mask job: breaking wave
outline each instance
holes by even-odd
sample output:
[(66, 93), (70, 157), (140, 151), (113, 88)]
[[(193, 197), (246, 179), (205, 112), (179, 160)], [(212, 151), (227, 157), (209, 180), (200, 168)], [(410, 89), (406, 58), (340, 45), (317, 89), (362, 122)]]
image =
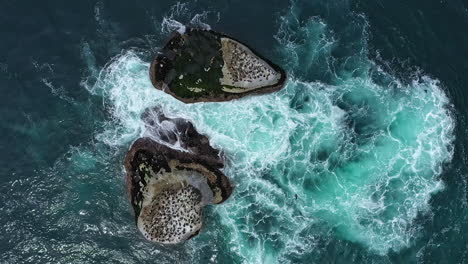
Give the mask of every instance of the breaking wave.
[[(453, 133), (455, 122), (450, 111), (450, 103), (438, 81), (423, 75), (416, 76), (412, 82), (404, 83), (379, 68), (368, 56), (365, 18), (357, 16), (363, 33), (354, 45), (358, 45), (358, 51), (345, 58), (337, 58), (332, 52), (340, 45), (340, 41), (328, 27), (326, 22), (317, 17), (311, 17), (299, 23), (297, 9), (294, 5), (279, 21), (278, 52), (290, 76), (285, 88), (273, 94), (252, 97), (220, 103), (183, 104), (170, 96), (153, 88), (148, 77), (149, 63), (138, 50), (124, 51), (107, 64), (100, 72), (95, 83), (84, 85), (91, 93), (102, 97), (111, 117), (96, 138), (109, 146), (125, 148), (144, 133), (144, 124), (140, 117), (147, 108), (158, 106), (170, 117), (182, 117), (192, 121), (197, 129), (210, 137), (211, 144), (224, 152), (228, 160), (225, 172), (236, 185), (235, 192), (227, 202), (211, 210), (218, 216), (225, 232), (226, 249), (245, 261), (271, 263), (270, 261), (288, 262), (300, 258), (309, 252), (324, 250), (316, 245), (335, 239), (359, 244), (380, 255), (407, 247), (417, 238), (421, 225), (416, 220), (421, 215), (430, 215), (429, 201), (432, 194), (443, 189), (445, 184), (437, 177), (441, 174), (443, 164), (450, 161), (453, 155)], [(177, 4), (161, 24), (162, 34), (184, 27), (174, 18), (182, 14), (198, 25), (203, 25), (203, 14), (192, 16), (184, 4)], [(194, 245), (206, 236), (189, 241)]]

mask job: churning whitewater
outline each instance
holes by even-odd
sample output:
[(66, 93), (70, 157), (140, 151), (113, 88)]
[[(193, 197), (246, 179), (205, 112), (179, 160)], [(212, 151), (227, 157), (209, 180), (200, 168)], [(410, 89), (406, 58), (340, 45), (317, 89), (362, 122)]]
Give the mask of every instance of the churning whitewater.
[[(170, 117), (180, 117), (190, 120), (199, 132), (208, 136), (212, 145), (225, 153), (228, 161), (224, 172), (236, 186), (234, 193), (226, 203), (211, 209), (229, 235), (225, 240), (231, 253), (249, 262), (272, 263), (267, 260), (285, 260), (289, 257), (321, 249), (315, 246), (333, 238), (357, 243), (378, 254), (384, 255), (390, 250), (397, 251), (409, 246), (418, 235), (419, 225), (415, 220), (419, 214), (430, 214), (429, 200), (432, 194), (443, 189), (445, 184), (437, 177), (441, 174), (443, 164), (451, 160), (453, 153), (453, 132), (455, 123), (450, 110), (450, 104), (438, 81), (425, 76), (416, 76), (412, 82), (404, 83), (379, 68), (368, 58), (365, 22), (361, 24), (363, 34), (357, 42), (360, 52), (342, 61), (335, 61), (331, 52), (339, 43), (324, 21), (311, 17), (306, 24), (299, 24), (295, 19), (297, 10), (293, 5), (290, 11), (280, 19), (279, 31), (276, 36), (278, 53), (290, 77), (284, 89), (273, 94), (249, 97), (222, 103), (184, 104), (164, 93), (153, 88), (148, 77), (149, 63), (138, 50), (127, 50), (111, 60), (97, 76), (94, 84), (84, 85), (91, 93), (102, 98), (109, 107), (112, 118), (96, 138), (111, 146), (126, 148), (146, 131), (140, 115), (148, 108), (159, 107)], [(324, 71), (329, 77), (327, 82), (316, 81), (308, 77), (314, 71)], [(196, 238), (188, 242), (196, 248)], [(163, 23), (174, 22), (170, 16)]]

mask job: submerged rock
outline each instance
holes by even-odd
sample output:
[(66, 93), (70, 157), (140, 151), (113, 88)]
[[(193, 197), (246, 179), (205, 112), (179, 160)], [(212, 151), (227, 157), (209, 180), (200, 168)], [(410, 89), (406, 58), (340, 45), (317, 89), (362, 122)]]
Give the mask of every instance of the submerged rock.
[(142, 116), (143, 121), (145, 122), (146, 128), (145, 136), (152, 138), (156, 141), (176, 149), (188, 151), (202, 159), (204, 159), (217, 168), (221, 168), (225, 165), (222, 160), (220, 151), (214, 148), (210, 145), (208, 137), (198, 133), (191, 122), (182, 118), (167, 118), (159, 108), (154, 108), (146, 111)]
[(184, 33), (174, 32), (165, 46), (158, 54), (151, 64), (150, 71), (150, 77), (153, 84), (156, 88), (162, 90), (180, 100), (186, 103), (217, 101), (226, 101), (252, 94), (260, 94), (269, 93), (281, 89), (285, 83), (286, 77), (284, 70), (260, 55), (245, 44), (233, 38), (211, 30), (188, 28)]
[[(205, 205), (222, 203), (231, 195), (232, 188), (228, 178), (219, 170), (223, 165), (219, 156), (219, 152), (211, 147), (206, 137), (199, 134), (193, 127), (191, 123), (183, 119), (167, 119), (160, 111), (156, 110), (144, 114), (145, 121), (151, 120), (160, 124), (158, 127), (148, 123), (150, 133), (159, 133), (158, 142), (149, 137), (141, 138), (134, 142), (127, 154), (125, 160), (127, 190), (135, 213), (136, 223), (139, 230), (148, 240), (168, 244), (179, 243), (197, 235), (202, 226), (202, 209)], [(174, 125), (161, 125), (165, 121)], [(169, 146), (181, 146), (180, 150)], [(154, 119), (150, 117), (154, 114)]]

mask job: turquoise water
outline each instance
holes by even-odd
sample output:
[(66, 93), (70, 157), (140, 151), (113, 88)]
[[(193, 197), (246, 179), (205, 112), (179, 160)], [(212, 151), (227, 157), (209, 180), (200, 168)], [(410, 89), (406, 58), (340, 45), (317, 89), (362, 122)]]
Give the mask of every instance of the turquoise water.
[[(429, 224), (438, 221), (438, 208), (433, 205), (433, 199), (451, 189), (442, 176), (453, 161), (456, 145), (456, 111), (441, 81), (420, 71), (413, 71), (406, 80), (400, 79), (374, 59), (369, 45), (370, 23), (363, 14), (349, 10), (342, 4), (347, 23), (337, 29), (330, 13), (317, 7), (317, 15), (306, 14), (304, 3), (293, 1), (277, 14), (271, 48), (261, 47), (290, 74), (284, 89), (276, 93), (220, 103), (200, 103), (187, 105), (152, 87), (148, 75), (150, 57), (146, 48), (128, 47), (117, 50), (111, 59), (103, 60), (92, 41), (82, 41), (78, 48), (84, 67), (80, 79), (78, 100), (63, 87), (46, 78), (41, 79), (53, 96), (66, 103), (58, 112), (77, 111), (77, 116), (69, 119), (52, 118), (50, 122), (78, 122), (84, 136), (71, 145), (50, 165), (35, 169), (28, 178), (12, 178), (6, 195), (2, 195), (2, 212), (9, 214), (19, 213), (30, 220), (9, 221), (3, 224), (5, 239), (17, 244), (3, 248), (2, 262), (11, 263), (108, 263), (175, 262), (262, 263), (370, 262), (375, 263), (428, 261), (424, 251), (433, 244)], [(191, 121), (199, 132), (209, 136), (212, 146), (223, 151), (227, 159), (225, 173), (236, 186), (230, 199), (221, 205), (208, 207), (201, 235), (181, 245), (166, 247), (148, 243), (139, 235), (133, 222), (131, 207), (125, 196), (123, 157), (132, 142), (147, 133), (140, 116), (147, 108), (160, 106), (168, 117), (182, 117)], [(153, 45), (162, 45), (165, 34), (187, 23), (207, 28), (216, 26), (223, 14), (214, 11), (196, 12), (195, 4), (170, 4), (162, 18), (153, 18), (157, 34), (146, 39)], [(23, 132), (40, 139), (51, 132), (44, 123), (34, 122)], [(104, 35), (113, 33), (102, 14), (103, 3), (95, 5), (94, 16)], [(460, 220), (455, 232), (462, 234), (466, 227), (466, 220)], [(459, 235), (460, 247), (466, 251), (466, 234)], [(31, 149), (31, 157), (40, 160), (43, 154)], [(461, 199), (466, 212), (466, 179), (465, 194)], [(461, 262), (465, 252), (452, 260)]]

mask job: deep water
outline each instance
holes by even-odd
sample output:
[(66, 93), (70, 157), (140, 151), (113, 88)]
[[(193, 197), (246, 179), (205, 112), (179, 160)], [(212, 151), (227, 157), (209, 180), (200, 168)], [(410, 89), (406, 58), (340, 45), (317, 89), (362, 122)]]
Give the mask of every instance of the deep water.
[[(468, 263), (468, 142), (467, 105), (468, 91), (468, 3), (461, 1), (298, 1), (263, 0), (241, 1), (195, 1), (184, 3), (169, 1), (44, 1), (4, 1), (0, 2), (0, 26), (2, 34), (0, 58), (0, 86), (3, 101), (0, 105), (0, 147), (2, 160), (0, 168), (0, 263)], [(162, 246), (145, 241), (136, 228), (130, 205), (125, 195), (123, 158), (131, 143), (146, 132), (140, 116), (148, 107), (161, 107), (167, 116), (190, 119), (198, 131), (209, 136), (212, 145), (223, 151), (227, 159), (225, 172), (236, 186), (228, 202), (205, 209), (203, 232), (192, 240), (176, 246)], [(185, 24), (222, 31), (248, 43), (287, 71), (289, 78), (284, 89), (276, 93), (220, 103), (200, 103), (187, 105), (152, 87), (148, 74), (150, 61), (169, 33)]]

